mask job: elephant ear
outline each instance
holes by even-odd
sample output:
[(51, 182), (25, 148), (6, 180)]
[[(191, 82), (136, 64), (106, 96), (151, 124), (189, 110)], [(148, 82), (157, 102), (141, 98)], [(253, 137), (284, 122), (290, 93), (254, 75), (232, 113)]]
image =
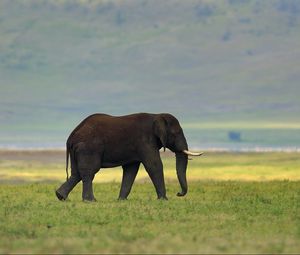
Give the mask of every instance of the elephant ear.
[(163, 146), (165, 152), (167, 140), (167, 125), (166, 121), (163, 117), (159, 116), (160, 117), (155, 118), (153, 125), (154, 133), (160, 140)]

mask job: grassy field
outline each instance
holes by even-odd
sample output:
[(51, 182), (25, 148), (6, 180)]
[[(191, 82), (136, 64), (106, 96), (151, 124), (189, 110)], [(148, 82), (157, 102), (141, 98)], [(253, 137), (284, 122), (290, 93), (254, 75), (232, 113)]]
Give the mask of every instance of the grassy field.
[(167, 190), (169, 201), (158, 201), (152, 185), (148, 180), (143, 169), (139, 175), (128, 201), (117, 201), (120, 184), (121, 171), (117, 169), (100, 172), (96, 178), (95, 193), (98, 203), (82, 203), (81, 198), (81, 184), (76, 187), (66, 202), (57, 201), (53, 192), (65, 177), (63, 152), (13, 153), (0, 152), (0, 174), (2, 182), (0, 186), (0, 253), (7, 253), (179, 253), (300, 253), (300, 190), (299, 171), (300, 155), (296, 153), (243, 153), (239, 154), (219, 153), (208, 153), (204, 156), (189, 162), (188, 176), (190, 187), (188, 195), (182, 199), (175, 196), (179, 188), (175, 175), (173, 158), (167, 153), (162, 154), (165, 167)]
[[(193, 158), (189, 163), (187, 175), (190, 181), (207, 180), (226, 180), (253, 181), (290, 180), (300, 180), (299, 168), (300, 164), (300, 153), (221, 153), (206, 152), (201, 158)], [(66, 179), (65, 166), (65, 153), (64, 151), (16, 152), (11, 152), (0, 151), (0, 177), (2, 183), (46, 182), (61, 182)], [(115, 168), (111, 169), (103, 169), (95, 176), (95, 182), (120, 182), (122, 177), (122, 172), (121, 168)], [(175, 157), (170, 153), (166, 152), (161, 154), (164, 166), (164, 171), (166, 179), (171, 181), (177, 179), (175, 168)], [(148, 181), (149, 177), (142, 166), (136, 179), (141, 182)]]

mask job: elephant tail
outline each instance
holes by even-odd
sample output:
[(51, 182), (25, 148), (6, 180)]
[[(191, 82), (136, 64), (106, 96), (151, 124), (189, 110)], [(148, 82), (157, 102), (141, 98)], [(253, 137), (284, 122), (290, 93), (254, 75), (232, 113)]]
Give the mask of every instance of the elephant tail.
[(66, 149), (66, 175), (67, 175), (66, 179), (68, 182), (69, 177), (68, 170), (69, 156), (70, 154), (69, 147), (67, 144)]

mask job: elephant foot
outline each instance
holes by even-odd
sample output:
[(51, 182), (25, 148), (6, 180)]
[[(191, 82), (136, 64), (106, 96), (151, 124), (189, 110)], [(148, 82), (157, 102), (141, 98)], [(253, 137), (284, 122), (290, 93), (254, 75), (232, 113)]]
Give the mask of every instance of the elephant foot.
[(161, 196), (163, 197), (158, 197), (158, 200), (163, 200), (167, 201), (169, 199), (165, 196)]
[(186, 195), (187, 192), (178, 192), (177, 195), (178, 197), (182, 197)]
[(96, 202), (98, 201), (94, 198), (83, 198), (83, 202), (87, 203), (91, 203)]
[(64, 195), (59, 192), (59, 190), (56, 190), (55, 195), (56, 193), (57, 198), (62, 201), (66, 200), (67, 196)]
[(125, 197), (119, 197), (118, 200), (120, 201), (124, 201), (128, 199)]

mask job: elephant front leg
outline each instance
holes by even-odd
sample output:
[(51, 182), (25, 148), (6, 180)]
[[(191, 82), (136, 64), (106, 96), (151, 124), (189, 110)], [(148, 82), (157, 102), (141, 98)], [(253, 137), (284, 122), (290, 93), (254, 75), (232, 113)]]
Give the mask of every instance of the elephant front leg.
[(130, 192), (134, 181), (136, 177), (140, 165), (139, 161), (138, 163), (127, 164), (127, 165), (122, 166), (123, 170), (123, 175), (121, 187), (119, 196), (119, 200), (123, 200), (126, 199)]
[(162, 162), (160, 157), (159, 152), (155, 153), (149, 153), (149, 155), (147, 158), (143, 163), (145, 168), (155, 187), (158, 199), (161, 199), (168, 200), (166, 195), (166, 191), (164, 179), (163, 168)]
[(94, 178), (94, 174), (90, 174), (88, 175), (83, 175), (82, 178), (83, 186), (82, 193), (82, 197), (83, 201), (93, 202), (97, 201), (96, 200), (93, 193), (93, 184), (92, 182)]

